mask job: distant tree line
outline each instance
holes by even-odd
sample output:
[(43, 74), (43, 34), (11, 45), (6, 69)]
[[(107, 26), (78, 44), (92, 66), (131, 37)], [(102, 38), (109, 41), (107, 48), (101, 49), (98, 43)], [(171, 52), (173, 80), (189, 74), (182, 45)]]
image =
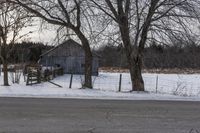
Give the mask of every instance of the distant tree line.
[(42, 44), (44, 43), (28, 42), (22, 42), (20, 43), (16, 43), (13, 48), (12, 52), (9, 57), (8, 62), (11, 63), (20, 63), (27, 62), (25, 63), (30, 62), (36, 62), (40, 59), (40, 55), (44, 52), (52, 48), (52, 46), (46, 45)]
[[(174, 68), (178, 68), (182, 69), (187, 68), (192, 68), (199, 69), (200, 67), (200, 46), (195, 44), (185, 45), (186, 46), (176, 45), (166, 46), (162, 45), (158, 45), (154, 43), (149, 46), (145, 48), (143, 62), (144, 60), (143, 68), (150, 69), (163, 69), (167, 68), (169, 69)], [(100, 55), (101, 55), (100, 64), (101, 67), (117, 67), (128, 68), (128, 65), (124, 49), (115, 46), (109, 45), (102, 47), (96, 52)]]
[[(185, 45), (181, 45), (177, 44), (171, 45), (159, 45), (155, 43), (152, 43), (152, 44), (145, 48), (144, 55), (144, 63), (143, 68), (150, 69), (163, 69), (167, 68), (169, 69), (174, 68), (178, 68), (182, 69), (187, 68), (192, 68), (199, 69), (200, 67), (200, 45), (194, 44), (196, 43)], [(46, 51), (54, 47), (52, 46), (42, 44), (44, 43), (28, 42), (23, 42), (19, 43), (16, 43), (12, 52), (9, 58), (8, 62), (11, 63), (32, 62), (36, 62), (40, 59), (40, 55)], [(94, 51), (100, 55), (100, 67), (117, 67), (128, 68), (127, 58), (125, 53), (124, 48), (116, 46), (111, 45), (108, 45), (101, 47), (98, 50)]]

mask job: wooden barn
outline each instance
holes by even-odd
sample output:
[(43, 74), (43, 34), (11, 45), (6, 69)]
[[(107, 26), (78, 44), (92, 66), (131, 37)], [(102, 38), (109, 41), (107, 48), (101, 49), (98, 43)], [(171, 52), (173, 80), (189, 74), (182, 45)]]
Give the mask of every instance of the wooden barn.
[[(71, 38), (63, 43), (57, 46), (41, 55), (41, 57), (39, 61), (40, 64), (47, 67), (61, 67), (64, 69), (64, 73), (67, 74), (72, 74), (70, 73), (77, 74), (84, 74), (85, 64), (85, 53), (81, 45), (73, 40)], [(93, 54), (93, 65), (92, 74), (94, 75), (98, 75), (99, 59), (99, 57), (95, 54)]]

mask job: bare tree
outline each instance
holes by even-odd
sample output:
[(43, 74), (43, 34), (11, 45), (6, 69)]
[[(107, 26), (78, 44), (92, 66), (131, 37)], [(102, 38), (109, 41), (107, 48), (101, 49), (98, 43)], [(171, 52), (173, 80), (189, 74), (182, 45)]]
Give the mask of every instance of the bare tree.
[[(59, 27), (58, 29), (63, 31), (63, 29), (66, 31), (72, 31), (80, 40), (82, 44), (83, 48), (85, 52), (85, 81), (83, 87), (92, 88), (92, 63), (93, 57), (90, 46), (90, 42), (87, 35), (88, 33), (84, 32), (85, 24), (83, 21), (83, 18), (87, 17), (89, 17), (84, 20), (88, 21), (88, 25), (90, 20), (91, 19), (87, 19), (90, 17), (85, 14), (88, 10), (88, 8), (87, 4), (85, 0), (34, 0), (8, 0), (6, 1), (12, 2), (19, 5), (23, 7), (29, 12), (49, 23)], [(91, 26), (86, 26), (91, 28), (93, 27)]]
[(143, 57), (144, 49), (148, 42), (152, 40), (159, 42), (164, 43), (171, 40), (172, 36), (178, 39), (186, 39), (188, 34), (182, 34), (191, 32), (191, 27), (190, 25), (192, 21), (198, 20), (199, 16), (198, 9), (200, 6), (200, 2), (197, 0), (172, 0), (174, 1), (168, 0), (109, 0), (99, 1), (91, 0), (96, 6), (99, 9), (103, 12), (119, 25), (118, 26), (121, 35), (121, 39), (123, 43), (125, 49), (126, 55), (128, 61), (131, 78), (132, 84), (132, 91), (144, 91), (144, 83), (141, 72), (143, 64)]
[(26, 17), (27, 15), (23, 13), (21, 9), (14, 5), (6, 2), (5, 1), (1, 1), (0, 4), (0, 58), (3, 64), (4, 80), (4, 85), (7, 86), (9, 85), (8, 78), (8, 72), (7, 68), (8, 64), (8, 59), (14, 47), (15, 42), (25, 36), (27, 34), (20, 34), (20, 32), (26, 25), (29, 20), (30, 19), (26, 19)]

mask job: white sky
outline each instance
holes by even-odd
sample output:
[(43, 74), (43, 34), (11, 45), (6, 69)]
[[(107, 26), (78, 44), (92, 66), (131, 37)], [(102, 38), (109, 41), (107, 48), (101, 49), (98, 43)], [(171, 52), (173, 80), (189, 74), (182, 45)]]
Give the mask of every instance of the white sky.
[(52, 42), (55, 37), (56, 33), (55, 31), (51, 30), (43, 30), (41, 31), (37, 28), (32, 28), (28, 29), (22, 31), (26, 33), (28, 33), (26, 32), (33, 31), (33, 33), (32, 33), (27, 37), (23, 38), (26, 40), (36, 42), (41, 42), (45, 44), (48, 43), (50, 46)]
[(38, 42), (42, 42), (42, 43), (51, 45), (53, 41), (55, 38), (56, 34), (56, 30), (52, 28), (52, 24), (51, 26), (48, 26), (48, 30), (44, 29), (44, 27), (41, 31), (40, 24), (41, 23), (37, 22), (34, 24), (35, 25), (30, 27), (24, 28), (21, 32), (21, 34), (25, 34), (31, 32), (33, 33), (29, 34), (27, 34), (29, 35), (25, 37), (21, 40), (29, 41)]
[[(40, 25), (41, 24), (37, 21), (36, 21), (33, 27), (28, 27), (21, 32), (21, 34), (25, 34), (31, 31), (34, 33), (29, 34), (29, 36), (22, 39), (22, 40), (29, 41), (37, 42), (41, 42), (45, 44), (52, 45), (56, 45), (54, 44), (53, 43), (53, 42), (56, 36), (56, 31), (54, 26), (52, 25), (48, 25), (41, 30)], [(200, 30), (197, 28), (197, 24), (194, 22), (193, 24), (191, 21), (191, 29), (193, 29), (193, 33), (194, 32), (198, 34), (199, 34)], [(44, 28), (48, 28), (48, 30), (46, 29)]]

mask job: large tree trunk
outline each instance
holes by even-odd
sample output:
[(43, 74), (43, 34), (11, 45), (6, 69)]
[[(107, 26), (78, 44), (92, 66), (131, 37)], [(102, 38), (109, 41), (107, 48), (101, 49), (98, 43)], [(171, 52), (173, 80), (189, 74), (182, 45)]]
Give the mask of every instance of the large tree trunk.
[(143, 91), (145, 90), (144, 86), (144, 82), (142, 76), (142, 57), (139, 56), (135, 59), (130, 59), (131, 64), (132, 64), (129, 69), (130, 69), (130, 73), (132, 84), (132, 91)]
[(5, 59), (3, 62), (3, 66), (4, 80), (4, 86), (9, 86), (8, 79), (8, 75), (7, 62)]
[(89, 42), (82, 32), (81, 33), (80, 29), (76, 28), (74, 30), (77, 35), (81, 41), (82, 43), (83, 48), (85, 52), (85, 78), (83, 86), (83, 88), (93, 88), (92, 83), (92, 74), (93, 58), (89, 43)]
[(132, 87), (132, 91), (143, 91), (145, 90), (144, 85), (143, 79), (142, 76), (142, 65), (143, 67), (142, 56), (140, 54), (136, 54), (139, 52), (137, 50), (133, 50), (133, 47), (132, 49), (131, 44), (126, 44), (125, 46), (126, 54), (129, 66), (130, 75), (131, 77)]
[(142, 76), (142, 71), (141, 73), (142, 67), (142, 57), (141, 55), (142, 53), (143, 52), (138, 50), (137, 46), (134, 46), (137, 48), (133, 48), (135, 47), (131, 45), (130, 37), (130, 33), (128, 23), (128, 18), (121, 17), (120, 26), (119, 24), (122, 39), (125, 49), (125, 51), (127, 58), (129, 66), (130, 75), (131, 77), (132, 87), (132, 91), (145, 91), (144, 84)]
[(92, 83), (92, 59), (93, 61), (91, 54), (89, 53), (90, 54), (86, 54), (85, 57), (85, 81), (83, 87), (84, 88), (93, 88)]

